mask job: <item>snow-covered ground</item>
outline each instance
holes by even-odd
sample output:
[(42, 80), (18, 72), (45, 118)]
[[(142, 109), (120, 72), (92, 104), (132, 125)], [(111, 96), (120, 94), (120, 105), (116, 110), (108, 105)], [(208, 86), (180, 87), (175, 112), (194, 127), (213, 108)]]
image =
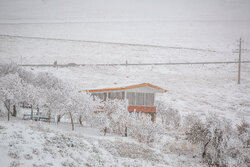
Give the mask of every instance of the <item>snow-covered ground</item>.
[(104, 87), (104, 88), (117, 87), (117, 85), (131, 85), (131, 83), (151, 83), (168, 90), (168, 92), (163, 94), (158, 94), (158, 98), (164, 100), (178, 110), (184, 115), (191, 113), (195, 113), (201, 115), (212, 113), (216, 113), (226, 117), (236, 124), (243, 118), (249, 122), (250, 122), (250, 77), (250, 64), (242, 64), (241, 84), (237, 86), (237, 64), (231, 64), (229, 65), (196, 65), (174, 66), (162, 66), (124, 67), (96, 67), (91, 66), (64, 68), (33, 68), (27, 67), (26, 69), (36, 73), (49, 71), (63, 80), (77, 85), (78, 88), (82, 90), (89, 88), (93, 88)]
[[(14, 118), (9, 122), (1, 118), (0, 123), (0, 156), (1, 166), (23, 166), (27, 167), (31, 166), (35, 167), (62, 166), (66, 166), (70, 167), (77, 166), (136, 166), (140, 167), (149, 166), (167, 166), (172, 167), (191, 166), (200, 167), (204, 165), (199, 160), (195, 151), (195, 147), (180, 139), (176, 139), (174, 134), (170, 135), (164, 146), (158, 149), (149, 147), (130, 138), (121, 137), (111, 134), (105, 136), (96, 129), (88, 127), (83, 127), (77, 126), (76, 131), (72, 132), (68, 123), (60, 123), (59, 125), (32, 121), (26, 121)], [(177, 148), (187, 149), (181, 153)]]
[[(131, 63), (193, 62), (202, 61), (237, 61), (238, 55), (232, 51), (238, 48), (238, 41), (240, 37), (244, 40), (243, 48), (247, 49), (242, 56), (242, 60), (250, 60), (250, 1), (246, 0), (188, 0), (142, 0), (71, 0), (0, 0), (0, 63), (6, 63), (15, 62), (19, 64), (52, 64), (56, 59), (59, 64), (74, 63), (90, 64), (103, 63)], [(103, 166), (157, 166), (202, 166), (197, 158), (193, 158), (194, 152), (179, 155), (176, 147), (186, 147), (185, 143), (178, 143), (174, 137), (161, 149), (148, 147), (130, 138), (125, 138), (110, 134), (103, 136), (98, 130), (87, 127), (77, 127), (75, 132), (71, 132), (70, 125), (65, 123), (58, 125), (13, 119), (8, 123), (5, 118), (0, 120), (0, 160), (1, 166), (42, 166)], [(237, 86), (237, 64), (230, 64), (226, 65), (147, 66), (109, 67), (100, 67), (92, 66), (61, 68), (43, 67), (44, 68), (24, 67), (34, 73), (48, 71), (65, 81), (75, 84), (81, 89), (100, 87), (114, 87), (120, 84), (124, 85), (134, 83), (151, 83), (168, 90), (166, 94), (160, 94), (156, 97), (164, 100), (183, 115), (190, 113), (195, 113), (201, 116), (212, 113), (216, 113), (229, 119), (236, 125), (243, 118), (250, 124), (250, 64), (242, 64), (241, 84)], [(141, 45), (158, 45), (165, 47), (146, 46)], [(138, 46), (132, 44), (143, 44)]]
[[(171, 48), (165, 47), (143, 46), (129, 45), (123, 44), (101, 43), (81, 41), (52, 40), (50, 39), (39, 39), (16, 37), (0, 36), (0, 54), (3, 62), (8, 62), (12, 61), (21, 64), (52, 64), (56, 59), (59, 64), (75, 63), (82, 64), (94, 64), (99, 63), (103, 64), (118, 63), (126, 63), (126, 59), (128, 63), (145, 63), (178, 62), (186, 62), (209, 61), (237, 61), (238, 55), (231, 50), (227, 51), (213, 51), (205, 49), (201, 50), (194, 48)], [(243, 53), (242, 60), (250, 60), (250, 58), (247, 53)]]

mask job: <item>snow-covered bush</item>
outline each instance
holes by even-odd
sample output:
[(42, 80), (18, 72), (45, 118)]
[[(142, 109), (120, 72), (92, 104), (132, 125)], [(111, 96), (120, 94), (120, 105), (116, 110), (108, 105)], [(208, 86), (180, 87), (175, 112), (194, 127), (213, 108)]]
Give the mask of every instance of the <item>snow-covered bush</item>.
[(202, 157), (205, 158), (207, 151), (207, 147), (211, 139), (211, 134), (209, 130), (206, 125), (201, 122), (202, 121), (198, 121), (194, 123), (186, 133), (187, 137), (187, 140), (194, 144), (199, 144), (201, 146), (202, 152)]
[(108, 100), (102, 103), (103, 105), (104, 106), (100, 107), (98, 111), (94, 111), (91, 119), (95, 121), (95, 122), (94, 126), (97, 127), (103, 131), (105, 132), (103, 133), (109, 132), (118, 134), (122, 136), (129, 136), (134, 138), (138, 140), (139, 142), (150, 143), (154, 142), (162, 133), (163, 128), (162, 128), (161, 124), (152, 122), (151, 117), (147, 116), (142, 113), (129, 113), (127, 109), (128, 103), (127, 105), (127, 101), (115, 99), (116, 100)]
[(18, 68), (17, 72), (20, 78), (22, 78), (22, 82), (23, 80), (24, 82), (32, 84), (35, 80), (36, 75), (32, 72), (26, 70), (22, 68)]
[(41, 72), (37, 74), (34, 79), (32, 84), (36, 86), (49, 89), (53, 88), (55, 89), (59, 88), (60, 84), (61, 81), (51, 73), (43, 72)]
[(128, 126), (128, 135), (133, 137), (137, 139), (140, 143), (141, 142), (149, 144), (153, 142), (158, 142), (155, 140), (160, 138), (159, 136), (162, 134), (163, 130), (161, 124), (152, 122), (150, 117), (144, 117), (146, 116), (139, 117), (141, 116), (135, 116), (139, 113), (132, 113), (132, 115), (130, 115), (130, 120)]
[(223, 166), (247, 166), (246, 157), (243, 147), (243, 143), (238, 137), (236, 129), (232, 127), (229, 121), (213, 115), (206, 118), (205, 122), (199, 121), (195, 122), (186, 133), (187, 137), (187, 140), (194, 144), (199, 144), (201, 148), (202, 152), (202, 157), (209, 165), (214, 166), (222, 167)]
[(243, 119), (240, 125), (237, 125), (238, 135), (244, 146), (244, 147), (248, 147), (249, 149), (250, 145), (250, 125), (244, 120)]
[(167, 127), (176, 128), (180, 126), (181, 120), (181, 116), (178, 110), (163, 101), (158, 101), (156, 102), (157, 106), (157, 114), (158, 118), (160, 118), (163, 125), (165, 125)]
[(183, 117), (183, 125), (185, 128), (189, 128), (195, 124), (196, 123), (202, 122), (201, 121), (201, 120), (199, 116), (193, 113), (191, 113)]
[(9, 63), (11, 64), (0, 64), (0, 77), (10, 74), (15, 74), (17, 72), (18, 68), (17, 64), (13, 63)]
[[(129, 113), (127, 110), (127, 102), (123, 100), (117, 100), (119, 99), (110, 100), (110, 99), (100, 104), (99, 102), (99, 110), (97, 107), (96, 109), (93, 113), (92, 119), (95, 120), (95, 126), (96, 126), (100, 129), (106, 132), (110, 132), (115, 133), (120, 135), (124, 135), (126, 126), (128, 122), (129, 118)], [(95, 98), (95, 101), (99, 99)]]

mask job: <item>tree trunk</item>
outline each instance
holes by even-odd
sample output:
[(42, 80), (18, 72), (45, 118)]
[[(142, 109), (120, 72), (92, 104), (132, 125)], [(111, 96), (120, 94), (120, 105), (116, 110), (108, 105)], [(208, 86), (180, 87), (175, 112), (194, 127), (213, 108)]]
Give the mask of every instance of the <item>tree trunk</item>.
[(13, 111), (12, 116), (16, 117), (17, 115), (16, 105), (13, 105)]
[(206, 143), (205, 144), (203, 148), (202, 158), (205, 158), (206, 154), (206, 148), (210, 141), (210, 140)]
[(106, 135), (107, 131), (107, 127), (105, 127), (104, 130), (104, 137)]
[(79, 118), (79, 122), (81, 126), (83, 126), (82, 121), (82, 116), (80, 114)]
[(8, 112), (8, 122), (10, 119), (10, 99), (4, 101), (4, 105), (6, 108)]
[(50, 124), (51, 114), (51, 110), (49, 108), (49, 117), (48, 115), (49, 120), (48, 120)]
[(71, 112), (69, 112), (70, 117), (72, 126), (72, 131), (74, 131), (74, 127), (73, 116)]
[(37, 109), (38, 121), (40, 121), (40, 111), (38, 106)]
[(8, 100), (8, 122), (10, 119), (10, 100)]
[(127, 126), (125, 126), (125, 137), (127, 137)]
[(33, 120), (33, 106), (31, 104), (31, 120)]
[(61, 119), (61, 115), (58, 115), (57, 118), (57, 125), (59, 123)]

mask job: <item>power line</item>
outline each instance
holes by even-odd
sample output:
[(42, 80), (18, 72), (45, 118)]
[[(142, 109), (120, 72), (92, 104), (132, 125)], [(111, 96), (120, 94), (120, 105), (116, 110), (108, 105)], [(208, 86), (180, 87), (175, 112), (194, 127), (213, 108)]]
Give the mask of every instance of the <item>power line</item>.
[(219, 51), (207, 49), (192, 48), (184, 47), (172, 46), (156, 45), (144, 44), (126, 43), (115, 42), (99, 41), (81, 40), (66, 39), (54, 38), (36, 37), (25, 36), (13, 35), (1, 35), (0, 33), (0, 37), (18, 38), (31, 39), (48, 40), (61, 41), (78, 42), (90, 43), (101, 44), (119, 45), (130, 46), (147, 47), (157, 48), (170, 49), (174, 49), (191, 50), (198, 51), (213, 52), (217, 52)]
[[(186, 62), (168, 63), (135, 63), (125, 64), (127, 63), (121, 64), (57, 64), (58, 67), (66, 67), (83, 66), (151, 66), (167, 65), (165, 66), (172, 65), (205, 65), (228, 64), (236, 64), (239, 62), (235, 61), (229, 61), (225, 62)], [(55, 67), (55, 65), (51, 64), (23, 64), (19, 66), (28, 67)], [(241, 61), (241, 63), (250, 63), (250, 61)]]

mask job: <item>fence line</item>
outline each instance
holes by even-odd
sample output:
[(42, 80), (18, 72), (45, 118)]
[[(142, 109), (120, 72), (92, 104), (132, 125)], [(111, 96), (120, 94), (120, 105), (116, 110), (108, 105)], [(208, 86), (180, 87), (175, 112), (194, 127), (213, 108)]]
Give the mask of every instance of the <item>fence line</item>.
[[(168, 66), (177, 65), (204, 65), (221, 64), (236, 64), (239, 62), (235, 61), (229, 61), (225, 62), (185, 62), (167, 63), (139, 63), (121, 64), (76, 64), (72, 63), (68, 64), (56, 64), (58, 65), (50, 64), (24, 64), (18, 66), (29, 67), (69, 67), (86, 66), (153, 66), (164, 65)], [(241, 61), (241, 63), (250, 63), (250, 61)]]

